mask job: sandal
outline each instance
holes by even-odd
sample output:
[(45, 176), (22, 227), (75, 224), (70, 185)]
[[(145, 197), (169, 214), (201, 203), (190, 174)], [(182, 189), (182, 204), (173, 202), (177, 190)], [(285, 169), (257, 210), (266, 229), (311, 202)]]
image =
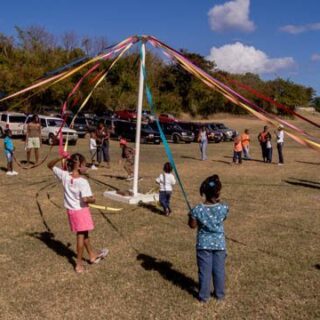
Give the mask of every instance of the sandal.
[(103, 248), (100, 252), (99, 254), (94, 260), (90, 260), (91, 265), (92, 264), (96, 264), (98, 263), (108, 255), (109, 251), (107, 248)]

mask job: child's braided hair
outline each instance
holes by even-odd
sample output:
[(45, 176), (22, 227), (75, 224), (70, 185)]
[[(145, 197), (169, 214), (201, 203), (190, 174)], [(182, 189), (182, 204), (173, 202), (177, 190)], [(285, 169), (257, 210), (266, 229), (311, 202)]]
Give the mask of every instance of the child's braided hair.
[(84, 156), (82, 154), (78, 153), (75, 153), (71, 155), (69, 159), (68, 158), (66, 162), (67, 170), (70, 172), (72, 172), (74, 169), (76, 165), (76, 163), (82, 164), (83, 163), (86, 161)]
[(215, 174), (205, 179), (202, 183), (200, 187), (200, 195), (202, 196), (204, 195), (205, 196), (207, 201), (211, 201), (213, 199), (217, 199), (215, 200), (219, 201), (220, 192), (222, 188), (222, 184), (221, 184), (219, 176)]

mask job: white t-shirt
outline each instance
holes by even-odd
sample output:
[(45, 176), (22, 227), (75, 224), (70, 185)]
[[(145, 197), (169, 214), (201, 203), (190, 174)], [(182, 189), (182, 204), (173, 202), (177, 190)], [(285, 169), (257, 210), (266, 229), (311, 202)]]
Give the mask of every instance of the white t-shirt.
[(92, 150), (96, 150), (97, 148), (96, 139), (94, 138), (90, 138), (89, 145), (89, 149)]
[(283, 143), (284, 141), (284, 132), (285, 131), (281, 130), (277, 132), (277, 143)]
[(77, 178), (73, 178), (68, 171), (65, 171), (57, 167), (53, 167), (53, 171), (55, 175), (62, 183), (64, 190), (64, 207), (67, 209), (76, 210), (89, 206), (81, 200), (83, 198), (92, 196), (92, 192), (89, 184), (87, 180), (81, 177)]
[(156, 182), (160, 184), (160, 191), (169, 191), (169, 192), (173, 190), (172, 186), (176, 184), (176, 181), (174, 175), (170, 173), (162, 173), (156, 180)]

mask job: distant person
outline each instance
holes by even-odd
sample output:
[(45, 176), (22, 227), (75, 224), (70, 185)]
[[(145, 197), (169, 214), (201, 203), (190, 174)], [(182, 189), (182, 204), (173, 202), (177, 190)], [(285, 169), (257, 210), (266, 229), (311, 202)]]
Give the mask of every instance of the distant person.
[(284, 163), (283, 152), (284, 138), (284, 134), (283, 125), (280, 124), (277, 131), (275, 132), (277, 140), (277, 149), (278, 153), (279, 161), (278, 165), (283, 165)]
[(39, 150), (41, 146), (41, 127), (38, 115), (33, 115), (32, 120), (32, 121), (27, 124), (26, 133), (26, 141), (27, 159), (27, 163), (29, 166), (30, 162), (31, 153), (32, 149), (34, 149), (35, 157), (35, 163), (39, 163)]
[(161, 205), (163, 208), (165, 215), (169, 216), (171, 213), (170, 202), (171, 196), (173, 189), (173, 187), (176, 183), (175, 177), (172, 173), (172, 167), (170, 163), (166, 162), (163, 167), (163, 171), (160, 175), (156, 180), (156, 181), (160, 186), (159, 197), (159, 201)]
[(97, 152), (96, 134), (96, 132), (95, 131), (91, 131), (90, 134), (89, 144), (89, 148), (91, 159), (91, 168), (92, 170), (96, 170), (98, 169), (95, 165), (95, 159)]
[(271, 142), (271, 133), (270, 135), (268, 126), (264, 126), (263, 131), (259, 133), (258, 138), (259, 143), (260, 143), (262, 154), (263, 161), (266, 163), (268, 159), (267, 154), (267, 144), (268, 136)]
[(80, 153), (76, 153), (65, 157), (68, 171), (65, 171), (55, 165), (64, 158), (62, 157), (55, 159), (48, 163), (48, 167), (61, 182), (64, 190), (64, 207), (66, 208), (70, 227), (72, 232), (76, 233), (77, 245), (77, 257), (75, 269), (76, 273), (81, 273), (84, 271), (83, 260), (84, 247), (88, 253), (90, 263), (98, 263), (102, 259), (106, 257), (108, 253), (108, 249), (105, 248), (98, 252), (92, 246), (89, 239), (89, 232), (94, 229), (94, 225), (89, 207), (89, 204), (95, 203), (95, 199), (92, 193), (89, 183), (82, 175), (86, 170), (86, 162), (84, 157)]
[(198, 297), (200, 302), (207, 302), (211, 295), (211, 289), (212, 277), (214, 287), (213, 296), (219, 300), (224, 298), (225, 294), (225, 270), (226, 246), (223, 221), (227, 218), (229, 209), (227, 204), (222, 204), (219, 199), (222, 186), (218, 175), (213, 175), (204, 180), (200, 187), (200, 195), (205, 197), (205, 202), (199, 204), (190, 211), (188, 224), (192, 228), (197, 228), (197, 241), (196, 246), (199, 281), (199, 293)]
[(208, 135), (207, 128), (204, 126), (202, 126), (199, 131), (198, 135), (198, 139), (197, 139), (199, 144), (201, 155), (201, 160), (207, 160), (207, 155), (208, 139)]
[(127, 143), (126, 139), (122, 138), (120, 140), (120, 148), (122, 149), (121, 156), (122, 160), (124, 161), (124, 165), (123, 166), (125, 170), (127, 173), (127, 180), (131, 180), (133, 179), (134, 167), (135, 153), (134, 149), (128, 146)]
[(17, 175), (18, 174), (17, 172), (13, 170), (13, 162), (14, 150), (15, 150), (13, 142), (11, 138), (12, 134), (10, 129), (6, 129), (4, 132), (4, 151), (6, 156), (7, 164), (7, 170), (6, 174), (9, 176)]
[(104, 162), (106, 162), (108, 168), (109, 166), (110, 168), (110, 164), (109, 145), (110, 133), (108, 129), (105, 126), (103, 121), (100, 121), (96, 130), (96, 134), (97, 154), (97, 159), (98, 165), (100, 165), (102, 161), (102, 157)]
[(241, 137), (238, 135), (234, 137), (233, 152), (233, 163), (238, 164), (242, 164), (242, 144)]
[(250, 140), (249, 129), (245, 129), (243, 134), (241, 135), (241, 139), (243, 154), (243, 159), (247, 160), (251, 160), (251, 158), (249, 152)]

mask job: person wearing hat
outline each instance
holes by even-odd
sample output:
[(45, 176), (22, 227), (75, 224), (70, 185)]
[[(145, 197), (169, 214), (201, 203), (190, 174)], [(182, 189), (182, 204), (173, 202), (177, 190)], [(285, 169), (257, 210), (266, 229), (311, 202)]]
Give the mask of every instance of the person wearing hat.
[(133, 178), (133, 169), (134, 165), (135, 153), (134, 149), (128, 146), (127, 144), (127, 140), (123, 138), (120, 138), (120, 147), (122, 150), (121, 157), (124, 161), (124, 165), (123, 166), (126, 171), (128, 175), (127, 180), (132, 180)]
[(283, 128), (284, 128), (282, 124), (280, 124), (277, 131), (275, 132), (277, 140), (277, 147), (279, 159), (279, 161), (278, 165), (282, 165), (284, 164), (283, 153), (284, 137), (284, 133)]
[(267, 146), (267, 141), (271, 142), (271, 134), (270, 134), (268, 126), (264, 126), (264, 127), (263, 131), (259, 133), (258, 138), (261, 148), (263, 160), (266, 164), (266, 162), (271, 162), (269, 158)]

